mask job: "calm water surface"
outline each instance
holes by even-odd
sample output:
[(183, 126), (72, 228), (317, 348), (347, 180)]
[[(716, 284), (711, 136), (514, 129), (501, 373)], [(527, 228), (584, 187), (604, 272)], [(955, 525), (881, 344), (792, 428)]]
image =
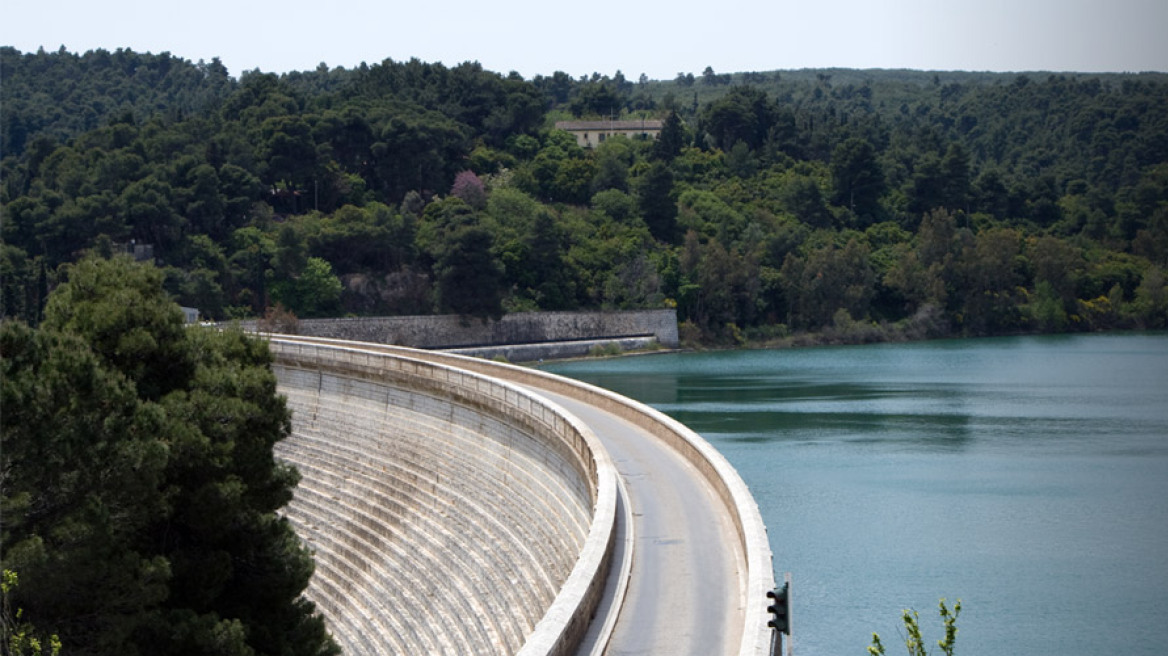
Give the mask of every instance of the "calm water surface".
[(941, 636), (937, 599), (963, 600), (957, 654), (1046, 656), (1168, 653), (1168, 340), (1168, 334), (1144, 334), (945, 341), (902, 345), (682, 354), (558, 364), (547, 369), (592, 382), (643, 401), (683, 421), (715, 445), (737, 468), (759, 502), (774, 551), (776, 572), (792, 571), (794, 652), (802, 656), (864, 654), (873, 630), (880, 633), (890, 654), (897, 654), (898, 618), (902, 607), (919, 610), (930, 646)]

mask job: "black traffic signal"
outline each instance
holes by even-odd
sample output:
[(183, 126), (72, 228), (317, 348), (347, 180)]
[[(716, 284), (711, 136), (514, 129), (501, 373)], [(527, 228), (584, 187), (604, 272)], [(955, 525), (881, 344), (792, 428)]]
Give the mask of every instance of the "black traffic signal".
[(789, 620), (788, 593), (788, 584), (784, 582), (782, 586), (767, 592), (766, 595), (771, 601), (767, 609), (773, 617), (768, 621), (768, 626), (788, 635), (790, 634)]

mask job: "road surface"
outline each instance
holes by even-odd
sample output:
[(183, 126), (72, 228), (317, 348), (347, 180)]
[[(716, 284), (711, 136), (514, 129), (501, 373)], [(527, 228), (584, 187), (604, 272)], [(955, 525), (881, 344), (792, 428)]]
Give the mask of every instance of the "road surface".
[(743, 555), (735, 549), (739, 542), (726, 509), (697, 470), (666, 445), (639, 428), (593, 406), (537, 388), (529, 388), (559, 404), (586, 423), (603, 443), (627, 487), (633, 518), (634, 554), (627, 592), (606, 654), (615, 655), (657, 654), (707, 656), (738, 653), (742, 623), (741, 582)]

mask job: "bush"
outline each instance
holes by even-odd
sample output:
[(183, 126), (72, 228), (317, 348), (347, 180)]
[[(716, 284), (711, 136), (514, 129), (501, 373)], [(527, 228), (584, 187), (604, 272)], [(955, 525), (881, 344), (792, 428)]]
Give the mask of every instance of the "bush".
[(593, 345), (589, 350), (589, 355), (593, 357), (610, 357), (619, 355), (623, 352), (620, 346), (615, 342), (605, 342), (605, 343)]
[[(946, 599), (941, 599), (939, 603), (939, 610), (945, 630), (945, 638), (936, 643), (945, 656), (953, 656), (957, 632), (956, 621), (962, 608), (961, 601), (957, 600), (951, 611), (946, 605)], [(920, 630), (919, 615), (915, 610), (904, 609), (902, 619), (905, 629), (904, 640), (909, 656), (929, 656)], [(870, 656), (885, 656), (885, 650), (878, 634), (873, 633), (873, 644), (867, 648)]]

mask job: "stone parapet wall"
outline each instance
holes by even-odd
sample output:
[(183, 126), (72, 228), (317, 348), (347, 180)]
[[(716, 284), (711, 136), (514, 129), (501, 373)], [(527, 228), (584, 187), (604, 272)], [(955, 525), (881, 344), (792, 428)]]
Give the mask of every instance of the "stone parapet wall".
[(428, 653), (525, 654), (570, 654), (579, 642), (604, 586), (615, 538), (616, 470), (588, 428), (556, 406), (506, 382), (445, 365), (359, 350), (278, 340), (271, 340), (279, 386), (293, 412), (293, 435), (276, 447), (278, 456), (300, 467), (303, 476), (287, 515), (317, 554), (317, 569), (307, 593), (319, 605), (346, 654)]
[[(675, 348), (679, 345), (676, 311), (672, 309), (602, 312), (540, 312), (507, 314), (498, 321), (483, 322), (477, 319), (467, 319), (452, 315), (318, 319), (301, 319), (297, 331), (300, 335), (432, 349), (442, 349), (652, 336), (664, 347)], [(256, 330), (256, 321), (247, 321), (241, 323), (245, 330)]]

